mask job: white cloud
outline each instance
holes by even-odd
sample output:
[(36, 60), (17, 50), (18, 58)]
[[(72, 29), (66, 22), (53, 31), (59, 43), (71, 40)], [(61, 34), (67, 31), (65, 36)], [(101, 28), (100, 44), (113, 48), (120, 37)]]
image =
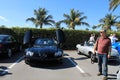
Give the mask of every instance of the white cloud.
[(2, 20), (6, 22), (8, 22), (10, 21), (5, 18), (6, 17), (0, 16), (0, 20)]

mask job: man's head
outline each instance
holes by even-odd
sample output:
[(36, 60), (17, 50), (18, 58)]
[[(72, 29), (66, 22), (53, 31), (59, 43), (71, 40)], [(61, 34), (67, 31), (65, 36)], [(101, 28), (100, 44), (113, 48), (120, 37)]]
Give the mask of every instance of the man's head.
[(100, 34), (102, 37), (106, 37), (106, 30), (100, 30)]
[(115, 37), (116, 35), (114, 32), (113, 36)]

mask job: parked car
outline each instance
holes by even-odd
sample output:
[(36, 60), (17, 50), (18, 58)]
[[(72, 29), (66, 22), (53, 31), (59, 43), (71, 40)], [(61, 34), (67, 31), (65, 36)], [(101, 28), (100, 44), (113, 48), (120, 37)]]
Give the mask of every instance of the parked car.
[(10, 58), (13, 54), (14, 52), (21, 51), (22, 47), (22, 46), (15, 37), (11, 36), (13, 35), (0, 34), (0, 53), (1, 55), (5, 55)]
[(120, 42), (115, 42), (117, 43), (112, 44), (112, 48), (116, 49), (119, 53), (119, 57), (120, 55)]
[[(25, 49), (25, 63), (28, 64), (33, 60), (41, 61), (43, 62), (47, 61), (45, 62), (50, 61), (55, 61), (62, 62), (63, 56), (63, 51), (60, 47), (60, 43), (63, 43), (65, 41), (64, 34), (62, 30), (57, 30), (56, 32), (57, 40), (56, 40), (52, 38), (39, 38), (35, 39), (34, 44), (30, 44), (33, 45)], [(26, 32), (26, 33), (24, 37), (24, 44), (29, 43), (30, 43), (31, 40), (32, 42), (31, 36), (32, 32), (30, 31)], [(31, 39), (28, 39), (29, 38)]]
[[(85, 55), (89, 57), (92, 57), (90, 56), (94, 53), (93, 52), (94, 43), (90, 43), (85, 41), (85, 43), (81, 44), (77, 44), (76, 46), (78, 53), (79, 54), (81, 54)], [(113, 48), (112, 47), (111, 54), (111, 58), (110, 56), (109, 60), (118, 60), (119, 58), (119, 54), (117, 50)]]

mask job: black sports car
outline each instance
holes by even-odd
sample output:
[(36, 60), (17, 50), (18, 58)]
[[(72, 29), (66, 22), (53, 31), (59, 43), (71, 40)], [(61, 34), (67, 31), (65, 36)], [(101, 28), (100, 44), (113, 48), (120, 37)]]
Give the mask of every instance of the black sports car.
[[(61, 62), (63, 58), (63, 51), (59, 46), (61, 42), (62, 44), (65, 40), (64, 39), (64, 34), (62, 30), (57, 30), (56, 32), (57, 40), (56, 40), (52, 38), (38, 38), (33, 42), (35, 43), (31, 45), (34, 45), (26, 49), (25, 50), (25, 63), (28, 64), (30, 64), (28, 63), (32, 60), (36, 60), (44, 62), (45, 61), (59, 61)], [(30, 31), (26, 32), (26, 33), (24, 37), (24, 41), (25, 45), (27, 43), (31, 44), (29, 43), (33, 40), (31, 40), (31, 36), (29, 36), (33, 33)]]
[(22, 47), (22, 45), (18, 42), (16, 38), (11, 35), (1, 34), (0, 35), (0, 54), (2, 55), (6, 55), (7, 57), (11, 57), (12, 56), (14, 52), (19, 51), (21, 51)]

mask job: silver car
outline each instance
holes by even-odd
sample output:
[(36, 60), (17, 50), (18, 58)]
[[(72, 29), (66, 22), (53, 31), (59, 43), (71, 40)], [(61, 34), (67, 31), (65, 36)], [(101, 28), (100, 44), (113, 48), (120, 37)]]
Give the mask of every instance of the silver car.
[[(77, 44), (76, 46), (78, 53), (78, 54), (82, 54), (87, 56), (90, 57), (91, 57), (91, 55), (93, 52), (94, 43), (92, 42), (88, 42), (86, 41), (82, 44)], [(112, 48), (111, 53), (111, 58), (110, 56), (109, 60), (118, 60), (119, 58), (119, 54), (117, 50)], [(96, 51), (96, 53), (97, 53), (97, 52)]]

